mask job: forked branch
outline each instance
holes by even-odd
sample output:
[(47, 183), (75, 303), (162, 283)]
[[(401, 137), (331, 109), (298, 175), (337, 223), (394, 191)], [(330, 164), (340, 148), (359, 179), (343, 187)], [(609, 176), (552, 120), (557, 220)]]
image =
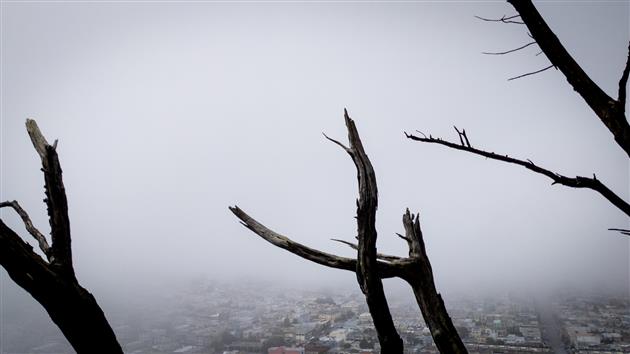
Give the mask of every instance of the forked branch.
[[(326, 136), (327, 139), (338, 145), (351, 156), (357, 170), (359, 193), (357, 204), (357, 216), (358, 244), (340, 240), (336, 240), (357, 250), (357, 259), (344, 258), (309, 248), (271, 230), (252, 218), (236, 206), (229, 208), (243, 225), (270, 243), (311, 261), (326, 266), (355, 272), (360, 286), (365, 295), (381, 346), (381, 353), (394, 354), (403, 353), (403, 345), (394, 325), (384, 293), (381, 278), (398, 277), (408, 282), (413, 289), (425, 320), (429, 326), (436, 345), (441, 353), (467, 353), (466, 349), (453, 326), (440, 295), (436, 291), (431, 268), (424, 246), (420, 229), (419, 219), (411, 216), (408, 210), (404, 220), (406, 235), (400, 237), (408, 242), (410, 256), (405, 258), (377, 253), (375, 218), (378, 201), (378, 195), (374, 170), (362, 144), (354, 122), (344, 110), (344, 117), (348, 131), (349, 147)], [(470, 146), (466, 133), (462, 131), (460, 136), (463, 144)]]
[[(297, 242), (268, 228), (250, 216), (237, 206), (229, 207), (230, 211), (240, 220), (242, 225), (249, 229), (266, 241), (278, 247), (286, 250), (300, 257), (318, 264), (333, 268), (356, 272), (357, 260), (353, 259), (334, 255), (308, 247)], [(395, 266), (385, 262), (378, 262), (378, 275), (383, 278), (389, 278), (398, 276), (400, 272)]]
[(552, 180), (554, 184), (559, 184), (575, 188), (586, 188), (596, 191), (629, 217), (630, 215), (630, 205), (610, 189), (594, 176), (593, 178), (578, 176), (573, 178), (561, 175), (539, 166), (528, 160), (525, 161), (510, 157), (507, 155), (502, 155), (486, 151), (462, 144), (458, 144), (438, 138), (414, 135), (405, 133), (406, 137), (412, 140), (427, 143), (433, 143), (445, 146), (454, 149), (468, 152), (491, 159), (505, 162), (522, 166), (533, 172), (546, 176)]
[(402, 219), (405, 230), (405, 238), (408, 242), (409, 248), (409, 258), (412, 262), (404, 278), (411, 286), (425, 321), (430, 330), (435, 343), (440, 353), (465, 354), (467, 350), (462, 341), (449, 316), (441, 296), (436, 289), (431, 265), (426, 251), (422, 233), (420, 226), (419, 215), (414, 215), (407, 209)]
[(630, 236), (630, 230), (628, 229), (610, 228), (607, 230), (614, 231), (618, 232), (624, 235)]
[(35, 121), (28, 119), (25, 125), (34, 147), (41, 159), (45, 180), (46, 201), (52, 233), (52, 241), (50, 247), (45, 237), (33, 224), (29, 216), (16, 201), (0, 202), (0, 207), (12, 207), (22, 219), (29, 233), (38, 241), (39, 247), (49, 260), (48, 263), (38, 255), (29, 244), (24, 241), (0, 219), (0, 263), (12, 280), (41, 304), (77, 353), (81, 354), (94, 353), (123, 353), (112, 329), (93, 295), (79, 284), (75, 276), (72, 262), (70, 246), (71, 240), (66, 196), (62, 180), (62, 171), (56, 151), (56, 141), (51, 146), (41, 133)]

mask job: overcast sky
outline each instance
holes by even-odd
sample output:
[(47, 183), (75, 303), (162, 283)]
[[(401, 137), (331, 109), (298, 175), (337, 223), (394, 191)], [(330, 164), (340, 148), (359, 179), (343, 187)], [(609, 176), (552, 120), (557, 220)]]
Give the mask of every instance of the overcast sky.
[[(513, 49), (530, 41), (525, 26), (483, 22), (473, 15), (495, 18), (515, 13), (509, 4), (502, 2), (426, 2), (247, 2), (1, 3), (1, 200), (18, 200), (42, 230), (48, 231), (40, 163), (23, 126), (27, 116), (36, 119), (49, 142), (57, 138), (70, 210), (75, 266), (80, 282), (100, 299), (124, 299), (131, 290), (149, 293), (156, 286), (199, 276), (271, 280), (297, 287), (356, 286), (354, 274), (313, 264), (268, 244), (240, 225), (226, 207), (236, 204), (271, 228), (309, 246), (352, 257), (353, 251), (329, 240), (334, 237), (351, 240), (355, 234), (356, 171), (347, 154), (323, 138), (321, 132), (345, 142), (344, 106), (355, 120), (377, 174), (380, 196), (378, 217), (379, 251), (404, 255), (407, 247), (394, 233), (403, 231), (401, 217), (406, 207), (420, 212), (425, 239), (439, 289), (446, 294), (465, 291), (568, 288), (629, 290), (629, 241), (607, 227), (629, 227), (628, 218), (595, 192), (550, 185), (551, 180), (520, 168), (433, 145), (425, 145), (404, 139), (403, 132), (417, 130), (457, 141), (452, 125), (465, 128), (473, 146), (522, 158), (569, 176), (596, 176), (628, 201), (629, 160), (591, 110), (556, 69), (508, 83), (507, 78), (550, 65), (535, 45), (508, 56), (485, 56), (481, 52)], [(627, 1), (567, 2), (537, 2), (542, 14), (577, 61), (606, 92), (614, 97), (627, 54), (629, 34), (629, 6)], [(2, 209), (2, 219), (31, 242), (15, 213)], [(1, 270), (3, 292), (28, 299)], [(400, 285), (395, 281), (386, 281), (388, 288)]]

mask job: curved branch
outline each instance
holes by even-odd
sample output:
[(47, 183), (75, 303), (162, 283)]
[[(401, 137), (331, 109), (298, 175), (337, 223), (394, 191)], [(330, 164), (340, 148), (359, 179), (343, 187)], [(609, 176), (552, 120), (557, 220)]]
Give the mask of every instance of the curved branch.
[[(615, 100), (605, 93), (585, 72), (564, 47), (557, 37), (544, 20), (534, 5), (531, 0), (507, 0), (517, 11), (541, 49), (553, 65), (563, 73), (569, 83), (592, 109), (613, 135), (619, 146), (630, 156), (630, 126), (625, 115), (624, 103), (625, 99), (625, 93), (620, 92), (620, 101)], [(625, 89), (626, 78), (622, 75), (622, 82)], [(630, 70), (627, 64), (625, 69)]]
[(561, 184), (569, 187), (578, 188), (586, 188), (596, 191), (629, 217), (630, 215), (630, 205), (596, 178), (590, 178), (578, 176), (572, 178), (561, 175), (536, 165), (530, 161), (525, 161), (513, 158), (506, 155), (500, 155), (493, 152), (489, 152), (468, 146), (464, 146), (451, 142), (437, 138), (429, 137), (430, 138), (412, 135), (405, 133), (406, 137), (412, 140), (428, 143), (434, 143), (458, 150), (465, 151), (491, 159), (519, 165), (524, 167), (534, 172), (548, 177), (553, 180), (553, 184)]
[[(243, 225), (268, 242), (278, 247), (286, 250), (300, 257), (318, 264), (333, 268), (355, 272), (357, 268), (357, 263), (356, 259), (347, 258), (334, 255), (310, 248), (295, 241), (268, 228), (250, 216), (237, 206), (228, 208), (237, 218), (241, 220), (241, 224)], [(382, 262), (378, 262), (378, 275), (382, 278), (389, 278), (398, 276), (400, 273), (400, 265)]]
[(50, 262), (52, 260), (52, 256), (51, 251), (45, 236), (34, 226), (30, 218), (24, 209), (20, 206), (18, 202), (14, 200), (15, 201), (7, 201), (0, 203), (0, 208), (5, 207), (9, 207), (13, 208), (23, 221), (28, 232), (38, 241), (39, 247), (46, 256)]

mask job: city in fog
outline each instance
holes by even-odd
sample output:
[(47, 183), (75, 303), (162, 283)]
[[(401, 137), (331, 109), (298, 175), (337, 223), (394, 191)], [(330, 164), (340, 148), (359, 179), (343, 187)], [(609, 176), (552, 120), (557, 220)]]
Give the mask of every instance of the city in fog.
[[(91, 334), (125, 353), (294, 354), (387, 352), (372, 316), (381, 309), (394, 323), (383, 326), (404, 342), (404, 353), (446, 353), (435, 339), (440, 330), (426, 322), (432, 316), (450, 316), (452, 323), (441, 321), (459, 352), (478, 353), (630, 353), (630, 164), (630, 129), (625, 114), (629, 62), (630, 4), (626, 1), (540, 1), (533, 3), (567, 51), (560, 54), (552, 37), (528, 18), (527, 0), (517, 9), (507, 2), (357, 1), (0, 1), (0, 349), (0, 354), (104, 352)], [(356, 149), (349, 122), (354, 123), (365, 154)], [(360, 190), (362, 179), (373, 168), (375, 183)], [(17, 201), (41, 236), (30, 227), (13, 202)], [(368, 306), (367, 294), (376, 294), (379, 305)], [(366, 244), (377, 235), (377, 255)], [(566, 57), (574, 58), (588, 80), (575, 69)], [(34, 123), (48, 142), (34, 138)], [(368, 198), (378, 195), (378, 209)], [(343, 243), (358, 243), (359, 252)], [(424, 299), (429, 310), (421, 314)]]

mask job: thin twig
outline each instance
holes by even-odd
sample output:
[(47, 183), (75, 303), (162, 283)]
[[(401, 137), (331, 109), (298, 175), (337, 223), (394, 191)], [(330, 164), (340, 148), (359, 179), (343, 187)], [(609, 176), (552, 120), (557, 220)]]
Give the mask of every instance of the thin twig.
[(517, 79), (528, 76), (543, 72), (555, 66), (552, 64), (542, 69), (524, 74), (517, 76), (509, 78), (507, 81), (511, 81)]
[(607, 229), (610, 231), (616, 231), (621, 233), (621, 234), (630, 236), (630, 230), (626, 229), (612, 228)]
[(498, 19), (494, 19), (486, 18), (479, 16), (474, 15), (474, 17), (480, 20), (488, 22), (499, 22), (513, 24), (524, 24), (524, 22), (520, 21), (516, 21), (512, 20), (512, 19), (520, 17), (520, 15), (515, 15), (507, 17), (505, 15)]
[(501, 52), (482, 52), (482, 54), (491, 55), (503, 55), (515, 52), (521, 50), (530, 46), (536, 44), (536, 41), (532, 41), (520, 47), (513, 49)]

